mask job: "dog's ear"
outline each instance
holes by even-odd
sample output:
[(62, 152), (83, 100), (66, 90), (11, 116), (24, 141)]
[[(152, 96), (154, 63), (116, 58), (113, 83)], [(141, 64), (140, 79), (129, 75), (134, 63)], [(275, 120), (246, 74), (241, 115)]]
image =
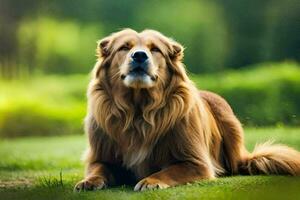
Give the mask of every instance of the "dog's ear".
[[(182, 60), (184, 55), (183, 50), (184, 52), (184, 47), (179, 43), (171, 39), (169, 41), (169, 59), (170, 57), (169, 63), (169, 67), (173, 73), (179, 77), (183, 80), (187, 80), (188, 79), (187, 76), (184, 64), (183, 65)], [(173, 77), (175, 77), (174, 75)]]
[(93, 74), (95, 74), (95, 77), (99, 77), (100, 75), (100, 71), (108, 66), (109, 66), (110, 61), (109, 57), (111, 52), (112, 40), (112, 36), (109, 36), (97, 41), (96, 56), (98, 57), (98, 61), (95, 66), (93, 72), (94, 70)]
[(179, 43), (171, 39), (170, 43), (171, 47), (170, 48), (169, 55), (171, 59), (171, 60), (176, 61), (182, 61), (184, 55), (183, 50), (184, 52), (184, 47)]
[(111, 37), (109, 36), (110, 37), (106, 37), (102, 39), (97, 42), (97, 50), (96, 48), (97, 55), (99, 58), (108, 57), (110, 53)]

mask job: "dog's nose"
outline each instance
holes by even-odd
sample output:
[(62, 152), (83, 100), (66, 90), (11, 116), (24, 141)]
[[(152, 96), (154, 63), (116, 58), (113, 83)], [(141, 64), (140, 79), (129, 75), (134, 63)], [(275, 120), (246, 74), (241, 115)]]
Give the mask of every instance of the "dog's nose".
[(138, 51), (134, 52), (131, 56), (131, 57), (135, 62), (140, 63), (144, 63), (148, 58), (148, 57), (145, 51)]

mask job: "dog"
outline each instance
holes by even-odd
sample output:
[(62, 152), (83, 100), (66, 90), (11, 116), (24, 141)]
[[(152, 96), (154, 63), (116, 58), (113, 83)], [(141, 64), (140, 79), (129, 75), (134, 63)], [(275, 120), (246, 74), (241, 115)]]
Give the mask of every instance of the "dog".
[(214, 179), (221, 176), (241, 174), (253, 175), (262, 174), (279, 174), (296, 176), (300, 175), (300, 153), (289, 147), (269, 142), (257, 146), (251, 154), (247, 151), (244, 144), (243, 131), (241, 124), (226, 101), (216, 94), (206, 91), (199, 91), (188, 77), (183, 62), (183, 46), (174, 40), (154, 30), (145, 30), (141, 32), (137, 32), (131, 29), (125, 29), (114, 33), (98, 42), (97, 49), (97, 61), (92, 72), (92, 76), (88, 89), (88, 109), (85, 121), (85, 130), (89, 139), (89, 147), (85, 156), (87, 165), (85, 178), (75, 185), (74, 191), (102, 189), (111, 186), (123, 184), (135, 184), (134, 191), (141, 191), (175, 186), (197, 181)]

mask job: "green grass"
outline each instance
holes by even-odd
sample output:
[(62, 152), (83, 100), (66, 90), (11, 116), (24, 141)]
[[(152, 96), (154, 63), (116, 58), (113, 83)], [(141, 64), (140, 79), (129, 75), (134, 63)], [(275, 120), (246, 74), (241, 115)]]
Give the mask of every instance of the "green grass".
[[(125, 186), (94, 192), (73, 193), (72, 189), (75, 183), (83, 177), (83, 166), (80, 160), (81, 155), (85, 148), (87, 143), (85, 136), (81, 135), (75, 136), (33, 137), (14, 139), (5, 139), (0, 141), (0, 199), (299, 199), (300, 195), (300, 178), (279, 176), (240, 176), (220, 178), (214, 181), (201, 181), (191, 184), (159, 191), (137, 192), (133, 192), (133, 187)], [(300, 128), (290, 128), (278, 127), (280, 128), (246, 129), (246, 138), (247, 148), (252, 150), (256, 142), (262, 142), (272, 138), (278, 142), (287, 144), (299, 150), (300, 150)]]

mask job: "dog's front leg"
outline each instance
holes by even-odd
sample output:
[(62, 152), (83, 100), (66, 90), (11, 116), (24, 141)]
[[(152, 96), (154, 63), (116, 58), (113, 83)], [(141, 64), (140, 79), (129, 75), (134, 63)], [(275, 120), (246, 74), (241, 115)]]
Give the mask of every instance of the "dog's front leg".
[(160, 189), (167, 188), (173, 186), (179, 185), (204, 179), (210, 179), (214, 178), (212, 171), (209, 167), (204, 164), (197, 164), (189, 162), (185, 162), (177, 164), (171, 165), (170, 166), (139, 181), (134, 188), (135, 191), (142, 191), (152, 189)]
[(110, 171), (104, 164), (100, 163), (91, 163), (93, 164), (88, 164), (87, 169), (86, 175), (84, 179), (76, 184), (74, 188), (74, 191), (91, 190), (96, 190), (105, 188), (107, 185), (111, 185), (114, 183), (114, 179), (113, 175)]

